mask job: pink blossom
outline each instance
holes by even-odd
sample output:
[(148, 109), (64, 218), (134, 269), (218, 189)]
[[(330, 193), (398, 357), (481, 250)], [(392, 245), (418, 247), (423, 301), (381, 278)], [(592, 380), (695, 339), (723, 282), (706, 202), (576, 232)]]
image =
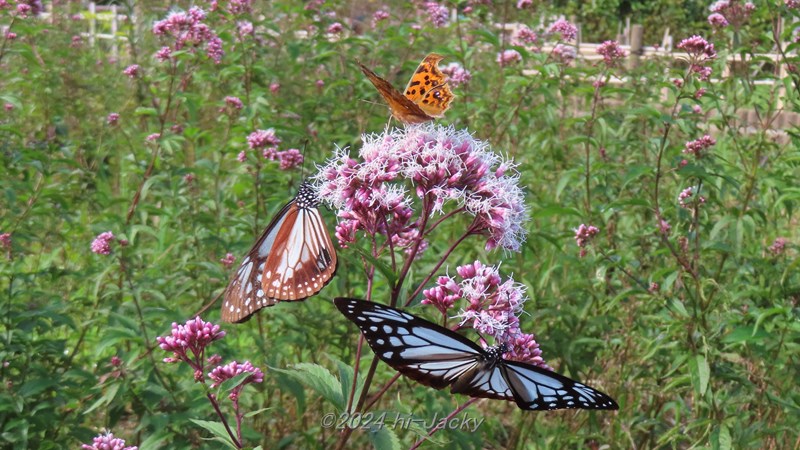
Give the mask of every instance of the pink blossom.
[(274, 129), (271, 128), (266, 130), (258, 130), (250, 134), (247, 138), (248, 144), (251, 149), (263, 148), (269, 146), (277, 146), (282, 142), (276, 135)]
[(725, 17), (721, 14), (718, 13), (714, 13), (708, 16), (708, 21), (712, 26), (720, 28), (725, 27), (729, 25), (729, 23)]
[(221, 40), (213, 30), (203, 22), (206, 18), (206, 13), (201, 9), (195, 6), (184, 12), (176, 11), (172, 12), (164, 19), (155, 23), (152, 29), (153, 33), (163, 41), (170, 41), (169, 47), (174, 51), (187, 50), (193, 54), (198, 48), (205, 48), (207, 56), (219, 64), (224, 53)]
[(226, 105), (236, 110), (240, 110), (243, 109), (243, 105), (242, 101), (238, 97), (232, 96), (227, 96), (226, 95), (225, 100)]
[(184, 182), (191, 185), (196, 179), (196, 175), (195, 175), (192, 173), (187, 173), (183, 178)]
[(254, 32), (254, 27), (251, 21), (238, 21), (237, 24), (237, 28), (238, 34), (240, 39), (245, 36), (252, 35)]
[(673, 78), (672, 82), (678, 89), (682, 88), (684, 84), (684, 81), (681, 79), (676, 79), (678, 78), (674, 79)]
[(146, 141), (150, 141), (150, 142), (158, 140), (161, 136), (161, 134), (159, 133), (152, 133), (146, 137)]
[(245, 151), (241, 151), (237, 156), (237, 160), (240, 162), (244, 163), (246, 160), (246, 153)]
[(210, 388), (215, 388), (225, 381), (243, 373), (250, 373), (253, 374), (243, 380), (240, 385), (241, 386), (252, 383), (259, 383), (263, 382), (263, 373), (260, 369), (255, 367), (248, 361), (241, 363), (234, 361), (224, 366), (219, 366), (212, 370), (212, 372), (208, 374), (210, 379), (214, 381)]
[(275, 147), (265, 147), (262, 152), (262, 156), (266, 159), (271, 160), (273, 161), (278, 159), (278, 149)]
[(716, 144), (716, 140), (709, 135), (705, 135), (697, 140), (687, 142), (683, 151), (683, 153), (688, 154), (692, 154), (697, 158), (701, 158), (704, 154), (707, 149)]
[(137, 77), (139, 75), (140, 67), (138, 64), (134, 64), (127, 67), (123, 70), (123, 74), (127, 76), (132, 79)]
[(772, 244), (768, 249), (773, 255), (780, 255), (784, 253), (786, 244), (788, 240), (782, 237), (777, 237)]
[(14, 105), (11, 103), (5, 103), (4, 106), (4, 110), (7, 112), (9, 112), (13, 110), (14, 109)]
[(304, 157), (298, 149), (289, 149), (289, 150), (278, 152), (277, 156), (280, 163), (280, 170), (288, 170), (295, 167), (299, 166), (303, 163)]
[(517, 177), (505, 173), (516, 167), (490, 150), (488, 144), (473, 137), (467, 132), (430, 123), (400, 130), (388, 130), (379, 135), (368, 135), (361, 137), (364, 143), (359, 152), (360, 161), (350, 158), (347, 152), (341, 150), (325, 164), (314, 178), (318, 184), (321, 200), (336, 209), (341, 220), (336, 232), (343, 237), (355, 237), (355, 231), (363, 230), (369, 235), (382, 234), (395, 240), (415, 231), (417, 223), (411, 220), (414, 211), (412, 201), (407, 195), (409, 182), (419, 198), (427, 198), (429, 213), (443, 213), (446, 204), (453, 203), (466, 214), (474, 216), (471, 231), (488, 235), (487, 250), (499, 246), (511, 250), (518, 250), (526, 233), (524, 224), (527, 219), (527, 211)]
[(123, 362), (119, 356), (115, 355), (111, 358), (110, 362), (111, 366), (115, 367), (119, 367), (121, 366)]
[(343, 27), (341, 23), (339, 22), (333, 22), (327, 29), (327, 33), (334, 34), (338, 34), (342, 32), (343, 31)]
[(790, 9), (796, 9), (800, 8), (800, 0), (785, 0), (785, 5)]
[(555, 60), (560, 62), (564, 64), (569, 64), (575, 59), (577, 55), (576, 48), (570, 45), (561, 44), (557, 44), (552, 50), (551, 54)]
[(620, 46), (618, 42), (609, 40), (599, 45), (596, 52), (602, 56), (607, 67), (617, 66), (618, 62), (627, 56), (625, 51)]
[(708, 18), (709, 23), (714, 26), (720, 27), (724, 27), (730, 24), (735, 28), (738, 29), (746, 22), (755, 9), (755, 5), (750, 2), (743, 3), (739, 0), (720, 0), (711, 5), (710, 9), (712, 13)]
[(315, 82), (316, 87), (319, 89), (323, 88), (325, 86), (325, 82), (323, 80), (319, 79)]
[(662, 219), (659, 222), (659, 231), (663, 234), (668, 235), (671, 230), (671, 225), (666, 220)]
[(575, 239), (578, 246), (582, 248), (586, 247), (589, 242), (598, 234), (600, 230), (596, 227), (591, 225), (580, 224), (578, 228), (575, 229)]
[(252, 12), (252, 0), (231, 0), (227, 2), (228, 6), (228, 10), (230, 13), (235, 15), (248, 14)]
[(159, 62), (164, 62), (168, 60), (172, 57), (172, 49), (168, 46), (163, 46), (160, 50), (156, 52), (155, 57)]
[(533, 1), (531, 0), (518, 0), (517, 4), (516, 5), (517, 9), (523, 9), (528, 7), (532, 5)]
[(440, 4), (436, 2), (431, 1), (423, 3), (427, 13), (429, 21), (434, 25), (434, 27), (440, 28), (446, 26), (448, 22), (449, 16), (449, 11), (447, 7)]
[(712, 43), (710, 43), (703, 38), (697, 35), (679, 41), (677, 48), (685, 51), (693, 58), (701, 61), (713, 59), (717, 57), (717, 54)]
[(700, 98), (705, 94), (706, 90), (706, 88), (700, 88), (695, 92), (694, 97), (695, 99), (699, 99)]
[(460, 320), (460, 326), (468, 325), (484, 335), (493, 336), (497, 344), (505, 344), (507, 348), (506, 359), (523, 361), (544, 367), (548, 367), (541, 357), (541, 351), (532, 334), (524, 334), (519, 327), (519, 316), (523, 311), (523, 304), (527, 299), (524, 286), (510, 278), (504, 281), (500, 275), (497, 267), (487, 266), (478, 261), (457, 267), (456, 271), (459, 279), (447, 276), (440, 276), (435, 287), (424, 291), (422, 303), (432, 305), (445, 315), (453, 308), (456, 301), (463, 298), (467, 305), (454, 315)]
[(80, 449), (87, 450), (138, 450), (138, 447), (134, 446), (126, 446), (126, 443), (123, 439), (117, 438), (109, 431), (105, 431), (104, 433), (94, 437), (91, 445), (87, 444), (82, 444)]
[(497, 56), (496, 62), (502, 67), (518, 62), (522, 60), (522, 56), (518, 51), (511, 49), (500, 52)]
[(76, 36), (72, 36), (71, 41), (70, 47), (75, 48), (80, 48), (82, 44), (82, 37), (79, 35), (74, 35)]
[(274, 82), (270, 84), (269, 89), (272, 94), (277, 94), (280, 88), (280, 84)]
[(649, 286), (648, 291), (649, 293), (654, 294), (658, 293), (658, 292), (660, 288), (659, 284), (654, 282), (651, 282)]
[(695, 105), (692, 106), (692, 109), (695, 114), (702, 114), (702, 109), (700, 105), (695, 104)]
[(235, 256), (231, 253), (229, 251), (224, 258), (220, 259), (220, 261), (226, 269), (231, 267), (235, 262), (236, 260)]
[(524, 25), (520, 25), (513, 34), (512, 39), (512, 45), (522, 46), (527, 45), (539, 45), (539, 36), (532, 30), (528, 27)]
[(108, 231), (100, 234), (95, 238), (91, 244), (91, 251), (96, 254), (107, 255), (111, 252), (110, 244), (115, 238), (112, 232)]
[(594, 81), (593, 80), (592, 86), (596, 88), (597, 89), (604, 87), (606, 85), (606, 81), (602, 79), (598, 79)]
[(469, 71), (467, 70), (457, 62), (453, 62), (441, 68), (442, 73), (448, 76), (448, 84), (454, 88), (460, 85), (468, 83), (472, 77)]
[(226, 334), (219, 326), (212, 323), (203, 321), (200, 317), (196, 317), (181, 325), (173, 322), (170, 336), (160, 336), (155, 339), (163, 351), (172, 352), (173, 356), (169, 358), (165, 358), (164, 362), (171, 363), (181, 361), (185, 362), (197, 371), (202, 370), (204, 366), (204, 358), (206, 347), (214, 341), (222, 339)]
[(118, 124), (120, 117), (121, 116), (117, 113), (109, 113), (106, 120), (107, 120), (108, 125), (114, 126)]
[(0, 246), (6, 248), (11, 248), (11, 233), (5, 232), (7, 233), (1, 233), (0, 236)]
[(577, 27), (564, 19), (559, 19), (551, 25), (548, 29), (548, 33), (553, 34), (559, 34), (560, 36), (559, 40), (567, 42), (575, 40), (577, 36)]
[(383, 10), (377, 10), (373, 15), (373, 19), (372, 24), (373, 28), (375, 27), (381, 22), (388, 19), (390, 15), (387, 11)]
[[(685, 189), (679, 194), (679, 205), (684, 208), (690, 208), (693, 206), (694, 200), (693, 200), (696, 194), (696, 187), (692, 186)], [(701, 196), (697, 196), (696, 202), (698, 206), (705, 203), (706, 201), (705, 197)]]
[(7, 32), (6, 37), (7, 40), (11, 41), (16, 39), (18, 35), (16, 33), (12, 32)]

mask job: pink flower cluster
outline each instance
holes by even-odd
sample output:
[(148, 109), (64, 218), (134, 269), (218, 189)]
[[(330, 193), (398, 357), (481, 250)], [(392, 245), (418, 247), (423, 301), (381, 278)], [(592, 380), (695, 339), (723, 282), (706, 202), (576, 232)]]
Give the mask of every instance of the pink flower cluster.
[(496, 61), (500, 67), (504, 67), (513, 63), (516, 63), (522, 60), (522, 56), (518, 51), (511, 49), (500, 52), (497, 56)]
[[(690, 208), (692, 205), (694, 197), (696, 193), (696, 187), (692, 186), (685, 189), (681, 191), (678, 197), (679, 205), (684, 208)], [(696, 201), (698, 206), (706, 202), (706, 198), (702, 196), (698, 196)]]
[(277, 158), (280, 162), (280, 166), (279, 166), (281, 170), (288, 170), (301, 165), (304, 161), (304, 157), (298, 149), (288, 149), (290, 150), (282, 151), (277, 153)]
[[(222, 339), (226, 334), (218, 325), (203, 321), (199, 316), (189, 320), (183, 326), (173, 322), (170, 336), (160, 336), (156, 338), (160, 348), (173, 353), (173, 357), (165, 358), (164, 362), (171, 363), (184, 361), (197, 371), (201, 371), (204, 366), (203, 360), (206, 348), (211, 342)], [(202, 380), (202, 372), (200, 375)]]
[(121, 116), (117, 113), (109, 113), (106, 119), (108, 124), (109, 125), (114, 126), (118, 124), (120, 117)]
[(240, 363), (233, 361), (226, 365), (215, 367), (208, 375), (213, 382), (210, 388), (216, 388), (225, 381), (244, 373), (250, 373), (251, 375), (247, 377), (235, 388), (231, 391), (230, 398), (235, 401), (238, 397), (241, 390), (246, 384), (263, 382), (264, 375), (260, 368), (255, 367), (248, 361)]
[(564, 19), (559, 19), (551, 25), (548, 29), (548, 33), (552, 34), (556, 34), (560, 35), (559, 40), (567, 42), (575, 40), (577, 37), (577, 27)]
[(512, 45), (520, 46), (531, 45), (539, 45), (539, 36), (532, 30), (528, 27), (524, 25), (520, 25), (513, 34), (511, 39)]
[(186, 48), (192, 53), (196, 49), (204, 46), (208, 57), (218, 64), (224, 54), (222, 47), (222, 40), (203, 21), (206, 17), (206, 13), (198, 7), (192, 7), (186, 12), (172, 12), (164, 19), (155, 23), (152, 30), (154, 34), (164, 39), (171, 38), (173, 41), (169, 47), (175, 52)]
[(720, 0), (711, 5), (709, 9), (712, 13), (708, 18), (709, 23), (714, 26), (723, 27), (730, 25), (738, 29), (746, 22), (755, 9), (755, 5), (749, 1), (744, 3), (738, 0)]
[(523, 9), (531, 6), (533, 2), (532, 0), (518, 0), (517, 4), (516, 5), (517, 9)]
[(138, 64), (134, 64), (127, 67), (123, 70), (123, 74), (127, 76), (132, 79), (136, 78), (139, 75), (140, 67)]
[(460, 64), (456, 62), (453, 62), (441, 68), (442, 73), (448, 76), (448, 80), (447, 80), (451, 87), (456, 87), (462, 84), (466, 84), (470, 81), (472, 77), (471, 73), (467, 70)]
[(91, 244), (91, 251), (96, 254), (107, 255), (111, 253), (110, 242), (116, 239), (111, 231), (107, 231), (98, 235)]
[(617, 65), (619, 61), (627, 56), (626, 52), (622, 49), (617, 41), (608, 40), (599, 45), (596, 51), (602, 56), (607, 67), (612, 67)]
[(796, 9), (800, 8), (800, 0), (785, 0), (785, 2), (786, 6), (790, 9)]
[(786, 244), (788, 239), (781, 237), (777, 237), (772, 244), (767, 249), (774, 255), (780, 255), (784, 253)]
[(138, 450), (138, 447), (134, 446), (126, 446), (126, 442), (122, 439), (116, 437), (109, 431), (106, 432), (95, 437), (94, 437), (91, 445), (87, 444), (82, 444), (81, 449), (86, 450)]
[(428, 19), (435, 27), (440, 28), (446, 26), (448, 22), (449, 18), (449, 11), (447, 7), (440, 4), (436, 2), (430, 1), (424, 3), (424, 7), (428, 15)]
[(522, 333), (519, 324), (519, 316), (523, 311), (522, 306), (526, 299), (524, 286), (510, 279), (503, 281), (497, 267), (487, 266), (478, 261), (456, 268), (460, 281), (448, 276), (441, 276), (437, 281), (437, 286), (424, 291), (422, 303), (433, 305), (444, 315), (453, 307), (456, 300), (464, 299), (468, 305), (456, 315), (460, 320), (461, 327), (467, 324), (480, 333), (493, 336), (497, 344), (505, 343), (509, 349), (506, 359), (528, 362), (544, 368), (548, 368), (541, 356), (541, 351), (534, 335)]
[(281, 143), (281, 139), (276, 136), (274, 129), (271, 128), (266, 130), (258, 130), (250, 134), (247, 138), (248, 144), (251, 149), (262, 149), (268, 147), (275, 147)]
[(339, 34), (344, 30), (343, 25), (339, 22), (334, 22), (328, 27), (326, 31), (331, 34)]
[(223, 265), (225, 268), (229, 268), (234, 264), (236, 260), (235, 256), (231, 253), (227, 253), (225, 257), (220, 259), (220, 261)]
[(700, 138), (686, 143), (682, 153), (688, 154), (692, 154), (697, 158), (701, 158), (706, 150), (712, 146), (716, 144), (716, 140), (709, 135), (705, 135)]
[[(359, 152), (360, 161), (350, 158), (346, 150), (338, 150), (335, 156), (323, 166), (315, 177), (321, 200), (336, 209), (341, 220), (336, 233), (342, 245), (356, 241), (356, 231), (363, 230), (370, 236), (385, 235), (395, 242), (402, 237), (407, 239), (422, 230), (417, 229), (422, 220), (432, 214), (443, 213), (445, 204), (455, 203), (455, 209), (474, 217), (468, 233), (488, 235), (487, 249), (498, 247), (517, 251), (526, 234), (527, 211), (517, 176), (505, 174), (515, 166), (490, 150), (487, 143), (476, 139), (467, 132), (430, 123), (422, 125), (387, 131), (379, 135), (366, 135), (362, 137), (364, 144)], [(410, 220), (414, 214), (412, 199), (408, 198), (406, 186), (410, 181), (423, 208), (417, 221)]]
[(238, 97), (232, 96), (227, 96), (226, 95), (225, 100), (226, 105), (236, 110), (240, 110), (243, 109), (243, 102)]
[(697, 74), (699, 79), (703, 81), (707, 81), (712, 73), (712, 69), (707, 65), (718, 56), (713, 45), (700, 36), (695, 35), (691, 37), (683, 40), (676, 47), (685, 51), (689, 54), (692, 72)]
[[(22, 18), (26, 18), (30, 16), (36, 16), (40, 14), (44, 9), (42, 4), (40, 0), (21, 0), (17, 3), (16, 10), (18, 17)], [(0, 4), (0, 10), (10, 7), (10, 3), (3, 1)]]
[(585, 248), (592, 238), (599, 234), (599, 228), (591, 225), (580, 224), (578, 228), (575, 229), (575, 235), (574, 237), (577, 245), (581, 248)]
[(373, 28), (375, 27), (381, 22), (388, 19), (390, 15), (387, 11), (383, 10), (377, 10), (373, 15), (373, 25), (372, 23)]
[(0, 247), (1, 247), (9, 249), (11, 248), (11, 233), (5, 232), (7, 233), (1, 233), (0, 236)]
[[(237, 15), (248, 14), (252, 12), (252, 0), (227, 0), (227, 10), (230, 14)], [(212, 0), (210, 6), (210, 11), (217, 11), (219, 8), (219, 4), (218, 0)]]
[(551, 53), (552, 56), (555, 60), (564, 64), (568, 64), (576, 58), (577, 54), (576, 48), (570, 45), (561, 44), (557, 44), (553, 49)]

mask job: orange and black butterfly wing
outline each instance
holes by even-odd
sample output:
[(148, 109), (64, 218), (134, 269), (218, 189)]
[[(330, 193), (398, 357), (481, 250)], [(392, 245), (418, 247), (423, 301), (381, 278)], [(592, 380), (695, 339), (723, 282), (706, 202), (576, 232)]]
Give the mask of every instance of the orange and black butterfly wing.
[(435, 119), (429, 115), (419, 106), (401, 93), (391, 85), (392, 84), (380, 77), (371, 70), (360, 63), (357, 63), (363, 72), (387, 102), (394, 117), (401, 122), (405, 124), (415, 124), (422, 123)]
[(452, 101), (455, 97), (450, 88), (447, 82), (447, 78), (438, 67), (438, 63), (444, 58), (440, 55), (431, 53), (422, 61), (409, 81), (404, 91), (404, 95), (421, 109), (426, 114), (435, 118), (442, 117)]
[(334, 276), (337, 265), (336, 253), (327, 230), (317, 208), (318, 201), (311, 185), (303, 182), (296, 197), (281, 209), (247, 254), (231, 280), (224, 294), (221, 320), (237, 323), (245, 321), (260, 309), (285, 300), (303, 300), (318, 293)]

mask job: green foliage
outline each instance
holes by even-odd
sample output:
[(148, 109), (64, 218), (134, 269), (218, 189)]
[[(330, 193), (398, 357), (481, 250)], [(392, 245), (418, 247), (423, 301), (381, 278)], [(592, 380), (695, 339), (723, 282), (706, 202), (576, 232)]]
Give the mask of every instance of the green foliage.
[[(746, 26), (711, 31), (705, 2), (553, 2), (520, 12), (509, 2), (451, 3), (460, 13), (443, 28), (432, 27), (424, 11), (392, 4), (389, 20), (373, 23), (374, 3), (325, 2), (320, 12), (291, 1), (259, 2), (252, 14), (208, 12), (208, 25), (221, 37), (225, 54), (219, 65), (189, 45), (162, 63), (152, 57), (162, 45), (150, 28), (167, 14), (163, 5), (136, 4), (136, 23), (121, 22), (118, 58), (107, 41), (72, 40), (87, 28), (74, 14), (89, 14), (77, 4), (56, 5), (50, 19), (13, 18), (15, 9), (0, 9), (0, 23), (18, 38), (0, 38), (0, 159), (0, 233), (10, 233), (10, 242), (0, 241), (0, 379), (0, 443), (5, 448), (74, 449), (106, 428), (140, 449), (237, 447), (207, 399), (216, 392), (224, 415), (233, 418), (229, 385), (206, 391), (186, 365), (167, 365), (155, 339), (197, 314), (216, 323), (221, 294), (233, 269), (220, 262), (228, 254), (243, 256), (265, 224), (296, 191), (299, 182), (338, 147), (359, 147), (360, 134), (382, 131), (389, 113), (354, 63), (358, 59), (401, 88), (425, 53), (438, 52), (469, 69), (472, 80), (453, 89), (457, 97), (442, 122), (470, 130), (516, 160), (531, 212), (528, 239), (520, 253), (487, 252), (479, 239), (466, 241), (436, 275), (480, 258), (524, 284), (530, 297), (521, 328), (536, 335), (546, 360), (558, 371), (607, 392), (621, 404), (619, 412), (526, 412), (505, 401), (479, 401), (463, 412), (486, 420), (476, 431), (438, 431), (425, 447), (476, 448), (792, 448), (797, 445), (800, 269), (797, 207), (800, 175), (800, 80), (790, 26), (776, 43), (769, 24), (799, 17), (782, 2), (760, 3)], [(248, 361), (265, 371), (264, 382), (245, 386), (240, 395), (244, 448), (332, 448), (343, 432), (322, 422), (326, 414), (344, 414), (351, 398), (361, 398), (372, 356), (367, 346), (358, 354), (356, 330), (329, 304), (332, 297), (365, 295), (364, 263), (376, 267), (374, 298), (380, 302), (398, 278), (386, 259), (376, 259), (359, 243), (341, 251), (338, 275), (317, 298), (269, 307), (244, 324), (222, 326), (228, 335), (210, 348), (225, 360)], [(537, 29), (540, 14), (576, 15), (586, 42), (612, 38), (627, 12), (646, 27), (646, 44), (659, 39), (667, 25), (677, 40), (699, 33), (713, 42), (719, 54), (709, 83), (689, 75), (687, 61), (647, 58), (634, 68), (607, 68), (600, 62), (561, 63), (548, 52), (513, 45), (493, 22), (518, 21)], [(421, 418), (444, 417), (468, 399), (400, 378), (370, 411)], [(430, 430), (417, 426), (373, 426), (353, 430), (345, 448), (407, 449)], [(278, 150), (303, 149), (307, 163), (288, 171), (247, 147), (248, 134), (271, 127), (282, 140)], [(415, 264), (409, 285), (421, 282), (462, 229), (450, 223)], [(582, 257), (574, 243), (574, 229), (583, 222), (601, 229)], [(681, 152), (686, 143), (708, 133), (717, 140), (701, 159)], [(91, 252), (92, 239), (106, 230), (116, 235), (108, 256)], [(372, 395), (397, 373), (379, 363), (367, 392)], [(499, 68), (497, 52), (511, 48), (521, 52), (523, 62)], [(680, 207), (677, 195), (693, 185), (705, 199)], [(237, 39), (239, 20), (254, 21), (256, 35)], [(340, 36), (324, 33), (335, 20), (345, 24)], [(122, 72), (130, 64), (140, 64), (140, 75), (130, 79)], [(225, 96), (241, 98), (242, 111), (225, 104)], [(107, 123), (109, 112), (121, 115), (117, 125)], [(758, 54), (777, 51), (779, 63)], [(609, 81), (602, 89), (591, 86), (594, 79)], [(323, 211), (331, 232), (336, 218)]]

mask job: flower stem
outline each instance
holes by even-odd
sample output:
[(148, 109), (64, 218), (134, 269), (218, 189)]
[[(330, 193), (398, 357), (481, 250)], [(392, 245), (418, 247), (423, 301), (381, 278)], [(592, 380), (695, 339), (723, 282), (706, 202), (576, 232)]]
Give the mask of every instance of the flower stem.
[(462, 405), (456, 409), (438, 423), (427, 435), (416, 442), (408, 450), (414, 450), (418, 448), (421, 444), (427, 440), (434, 434), (441, 429), (443, 429), (445, 424), (446, 424), (456, 415), (474, 403), (479, 399), (474, 397), (471, 398)]

